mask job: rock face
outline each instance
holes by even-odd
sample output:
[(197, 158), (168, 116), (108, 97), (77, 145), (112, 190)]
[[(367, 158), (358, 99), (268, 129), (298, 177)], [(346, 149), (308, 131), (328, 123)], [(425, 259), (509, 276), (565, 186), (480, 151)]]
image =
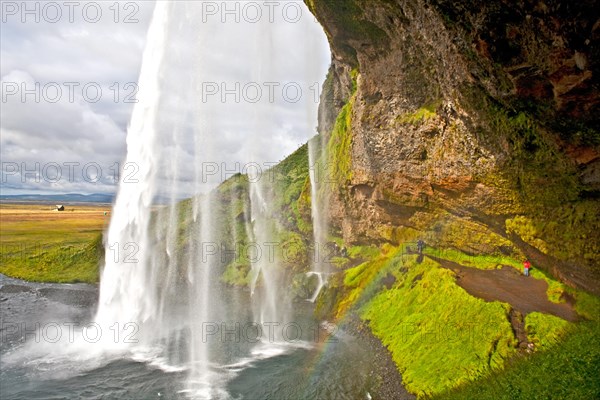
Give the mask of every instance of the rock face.
[[(331, 198), (332, 220), (347, 242), (398, 242), (423, 237), (429, 244), (454, 247), (469, 253), (501, 253), (531, 259), (534, 265), (573, 285), (600, 294), (600, 216), (600, 141), (599, 50), (600, 20), (595, 20), (595, 2), (521, 1), (375, 0), (363, 3), (356, 0), (305, 0), (324, 28), (330, 41), (333, 55), (332, 65), (323, 93), (319, 118), (321, 134), (334, 136), (343, 106), (350, 140), (347, 171), (338, 174)], [(340, 154), (333, 154), (330, 144), (330, 163), (341, 163)]]

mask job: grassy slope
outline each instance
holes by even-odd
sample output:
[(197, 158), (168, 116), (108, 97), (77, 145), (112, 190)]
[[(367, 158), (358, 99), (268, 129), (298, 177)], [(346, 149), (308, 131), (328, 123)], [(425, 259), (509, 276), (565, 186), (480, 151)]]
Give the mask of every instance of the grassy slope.
[(568, 292), (576, 298), (576, 311), (585, 319), (581, 322), (572, 324), (555, 317), (536, 313), (529, 314), (525, 321), (529, 339), (538, 345), (541, 351), (526, 357), (519, 357), (500, 373), (490, 375), (481, 380), (459, 387), (435, 397), (448, 400), (477, 398), (482, 400), (511, 399), (595, 399), (600, 398), (600, 321), (600, 298), (568, 288)]
[[(520, 356), (508, 317), (510, 305), (498, 302), (485, 302), (470, 295), (456, 284), (452, 272), (442, 268), (435, 262), (426, 258), (420, 265), (415, 262), (416, 256), (407, 254), (404, 248), (388, 248), (377, 258), (345, 271), (343, 283), (343, 295), (337, 305), (337, 319), (342, 318), (350, 309), (356, 309), (362, 318), (368, 321), (373, 332), (386, 345), (403, 376), (405, 387), (420, 397), (441, 396), (453, 389), (464, 388), (454, 398), (480, 398), (472, 394), (488, 390), (490, 400), (498, 387), (487, 385), (495, 379), (501, 382), (534, 370), (539, 379), (536, 384), (542, 386), (556, 374), (556, 368), (547, 369), (544, 363), (539, 368)], [(592, 374), (597, 365), (599, 352), (582, 346), (574, 353), (575, 343), (583, 343), (595, 335), (594, 341), (598, 342), (598, 322), (569, 323), (556, 317), (539, 313), (526, 315), (525, 324), (529, 340), (537, 346), (533, 361), (538, 360), (538, 354), (558, 354), (540, 360), (556, 360), (573, 381)], [(502, 265), (518, 266), (518, 261), (500, 257), (468, 256), (453, 250), (439, 251), (428, 249), (439, 257), (466, 265), (487, 269)], [(576, 311), (586, 319), (598, 316), (600, 300), (585, 293), (567, 289), (577, 300)], [(525, 386), (534, 386), (527, 378), (513, 382), (511, 393), (515, 390), (530, 394), (536, 391)], [(389, 289), (383, 286), (382, 279), (392, 274), (396, 281)], [(581, 393), (593, 391), (597, 384), (588, 382), (587, 388), (577, 388)], [(581, 371), (576, 368), (578, 357), (582, 359)], [(568, 388), (567, 379), (561, 379), (562, 385)], [(538, 279), (553, 280), (540, 275)], [(513, 363), (514, 355), (519, 361)], [(575, 357), (570, 361), (569, 354)]]
[(24, 206), (3, 205), (1, 217), (2, 221), (0, 229), (1, 236), (0, 247), (0, 273), (17, 278), (34, 281), (67, 283), (72, 282), (97, 283), (99, 276), (98, 268), (103, 255), (102, 240), (102, 232), (109, 217), (104, 216), (105, 208), (77, 207), (73, 212), (69, 206), (65, 212), (48, 211), (48, 207), (32, 205)]
[[(427, 258), (421, 264), (415, 263), (416, 255), (406, 255), (401, 247), (380, 259), (346, 271), (345, 285), (351, 289), (349, 297), (358, 298), (360, 316), (368, 321), (373, 332), (389, 349), (403, 376), (404, 383), (408, 390), (419, 395), (430, 395), (482, 376), (491, 369), (498, 369), (503, 366), (506, 358), (515, 352), (515, 341), (507, 315), (509, 307), (498, 302), (489, 303), (471, 296), (455, 284), (452, 272), (443, 268)], [(395, 275), (396, 281), (390, 289), (384, 289), (376, 283), (387, 274)], [(375, 276), (368, 272), (374, 269), (380, 270)]]
[(546, 351), (534, 354), (528, 357), (519, 359), (501, 373), (492, 375), (474, 383), (440, 395), (436, 399), (454, 400), (471, 399), (487, 400), (552, 399), (580, 399), (584, 400), (600, 398), (600, 337), (598, 321), (589, 321), (578, 324), (570, 330), (568, 337), (559, 345), (552, 347)]
[[(277, 165), (263, 174), (263, 179), (267, 179), (265, 196), (274, 207), (271, 211), (273, 215), (273, 239), (278, 243), (275, 254), (286, 268), (293, 270), (308, 265), (308, 243), (312, 229), (310, 218), (310, 185), (308, 179), (308, 146), (305, 144)], [(250, 243), (246, 224), (249, 217), (249, 186), (246, 176), (237, 176), (223, 183), (218, 189), (217, 210), (222, 226), (232, 226), (231, 231), (221, 233), (221, 239), (232, 247), (234, 242), (243, 247)], [(243, 286), (249, 283), (250, 260), (243, 256), (226, 263), (222, 278), (223, 282), (233, 285)]]

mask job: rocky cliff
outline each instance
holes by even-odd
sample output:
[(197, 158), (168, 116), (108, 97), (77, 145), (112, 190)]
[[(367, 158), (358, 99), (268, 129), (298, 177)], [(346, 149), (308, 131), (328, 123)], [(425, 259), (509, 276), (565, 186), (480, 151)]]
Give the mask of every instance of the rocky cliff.
[(332, 221), (347, 243), (400, 242), (422, 237), (431, 245), (454, 248), (470, 254), (497, 254), (531, 259), (534, 265), (573, 286), (600, 294), (600, 216), (600, 146), (599, 53), (600, 20), (596, 20), (596, 2), (537, 1), (353, 0), (305, 0), (326, 31), (333, 53), (332, 65), (324, 88), (319, 118), (321, 134), (329, 137), (329, 158), (334, 175), (330, 205)]

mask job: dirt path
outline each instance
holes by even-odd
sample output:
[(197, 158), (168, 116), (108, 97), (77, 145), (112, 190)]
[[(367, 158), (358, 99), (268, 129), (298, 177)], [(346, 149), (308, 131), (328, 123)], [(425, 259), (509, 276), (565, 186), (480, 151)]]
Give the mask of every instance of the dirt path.
[(546, 293), (548, 285), (545, 281), (523, 276), (520, 272), (509, 266), (505, 266), (501, 269), (493, 270), (481, 270), (474, 268), (465, 267), (459, 264), (435, 257), (427, 256), (437, 262), (443, 267), (452, 270), (456, 273), (456, 282), (470, 294), (488, 301), (499, 301), (509, 303), (516, 311), (520, 312), (523, 316), (532, 312), (540, 312), (553, 315), (573, 322), (579, 318), (573, 308), (572, 300), (558, 304), (549, 301)]

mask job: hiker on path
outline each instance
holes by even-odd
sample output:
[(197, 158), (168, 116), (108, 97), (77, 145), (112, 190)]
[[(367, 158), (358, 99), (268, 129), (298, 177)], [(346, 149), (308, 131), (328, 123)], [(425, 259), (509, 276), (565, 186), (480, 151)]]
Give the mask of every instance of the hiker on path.
[(529, 271), (531, 267), (531, 263), (527, 260), (525, 260), (523, 264), (524, 270), (524, 276), (529, 276)]
[(417, 243), (417, 249), (419, 254), (422, 254), (423, 250), (425, 246), (425, 244), (423, 240), (419, 239)]

